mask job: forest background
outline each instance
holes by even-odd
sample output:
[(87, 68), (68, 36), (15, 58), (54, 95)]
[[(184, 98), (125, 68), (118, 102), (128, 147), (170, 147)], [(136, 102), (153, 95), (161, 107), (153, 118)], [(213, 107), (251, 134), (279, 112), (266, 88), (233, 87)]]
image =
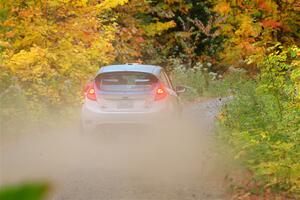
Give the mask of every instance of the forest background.
[(245, 194), (265, 196), (271, 194), (278, 194), (287, 198), (298, 198), (300, 194), (300, 28), (300, 0), (117, 0), (0, 0), (0, 74), (1, 132), (8, 134), (19, 131), (12, 128), (14, 123), (23, 123), (25, 130), (28, 124), (35, 124), (38, 128), (38, 122), (46, 119), (50, 122), (58, 117), (72, 116), (74, 108), (82, 103), (82, 88), (100, 67), (108, 64), (136, 62), (163, 66), (172, 76), (176, 84), (183, 84), (189, 89), (184, 98), (188, 101), (197, 99), (204, 96), (234, 96), (233, 100), (224, 106), (218, 121), (218, 137), (230, 146), (235, 158), (243, 164), (249, 172), (251, 181), (246, 185), (238, 187)]

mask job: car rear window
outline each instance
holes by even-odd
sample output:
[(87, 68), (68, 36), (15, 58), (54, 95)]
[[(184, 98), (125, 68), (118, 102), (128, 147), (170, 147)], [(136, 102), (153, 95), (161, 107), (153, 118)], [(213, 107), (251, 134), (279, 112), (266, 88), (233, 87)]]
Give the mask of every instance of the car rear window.
[(152, 90), (154, 85), (158, 80), (154, 75), (148, 73), (138, 72), (112, 72), (110, 73), (105, 73), (101, 74), (96, 77), (96, 83), (97, 87), (101, 90), (108, 91), (143, 91)]

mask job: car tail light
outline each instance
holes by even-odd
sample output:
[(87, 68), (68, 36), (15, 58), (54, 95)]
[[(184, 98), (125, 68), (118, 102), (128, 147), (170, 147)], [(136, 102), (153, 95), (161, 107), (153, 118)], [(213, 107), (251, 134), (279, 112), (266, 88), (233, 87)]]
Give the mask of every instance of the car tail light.
[(155, 100), (158, 101), (156, 100), (161, 100), (167, 97), (168, 95), (167, 91), (166, 90), (164, 85), (163, 84), (159, 84), (157, 88), (156, 87), (155, 96)]
[(85, 85), (83, 89), (84, 94), (86, 94), (88, 92), (89, 88), (93, 86), (93, 83), (89, 83)]
[(88, 84), (86, 87), (86, 97), (91, 100), (96, 101), (96, 95), (95, 91), (94, 86), (93, 84)]

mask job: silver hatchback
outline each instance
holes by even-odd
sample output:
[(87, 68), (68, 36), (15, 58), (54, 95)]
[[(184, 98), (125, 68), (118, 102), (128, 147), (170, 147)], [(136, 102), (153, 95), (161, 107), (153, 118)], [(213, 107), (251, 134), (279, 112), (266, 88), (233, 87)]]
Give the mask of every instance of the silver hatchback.
[(178, 94), (184, 92), (185, 88), (181, 86), (174, 88), (170, 79), (167, 75), (162, 67), (150, 65), (134, 64), (125, 64), (123, 65), (114, 65), (102, 67), (101, 68), (96, 75), (92, 83), (88, 84), (85, 91), (85, 100), (82, 108), (81, 119), (82, 127), (84, 131), (93, 131), (99, 126), (105, 124), (120, 124), (124, 123), (137, 124), (147, 124), (167, 119), (171, 116), (177, 116), (181, 114), (181, 104)]

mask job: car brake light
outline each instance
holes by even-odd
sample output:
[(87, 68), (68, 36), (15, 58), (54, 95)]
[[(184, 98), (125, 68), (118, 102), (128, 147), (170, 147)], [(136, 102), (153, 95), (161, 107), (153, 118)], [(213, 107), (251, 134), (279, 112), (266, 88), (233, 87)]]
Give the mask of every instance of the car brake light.
[(86, 94), (90, 88), (91, 87), (93, 86), (93, 83), (89, 83), (85, 85), (83, 89), (84, 94)]
[(157, 88), (156, 87), (155, 96), (155, 101), (163, 99), (167, 97), (168, 95), (168, 94), (163, 84), (159, 84)]
[(96, 95), (95, 91), (94, 86), (93, 84), (88, 84), (90, 85), (86, 87), (89, 87), (87, 88), (86, 97), (91, 100), (96, 101)]

